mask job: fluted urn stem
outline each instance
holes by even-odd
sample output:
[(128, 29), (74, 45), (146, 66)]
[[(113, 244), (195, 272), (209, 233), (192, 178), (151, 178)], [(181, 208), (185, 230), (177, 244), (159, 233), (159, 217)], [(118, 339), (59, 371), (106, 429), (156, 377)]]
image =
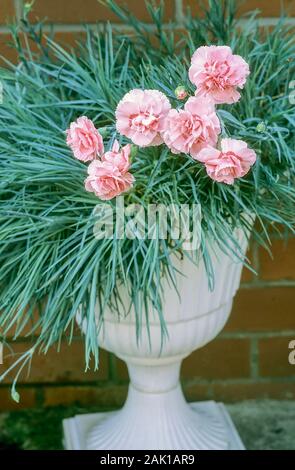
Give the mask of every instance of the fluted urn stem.
[(141, 359), (129, 359), (123, 356), (122, 359), (127, 363), (130, 379), (130, 386), (139, 392), (159, 394), (160, 393), (166, 393), (176, 388), (179, 384), (180, 369), (182, 360), (185, 356), (176, 356), (167, 358), (155, 359), (154, 361)]

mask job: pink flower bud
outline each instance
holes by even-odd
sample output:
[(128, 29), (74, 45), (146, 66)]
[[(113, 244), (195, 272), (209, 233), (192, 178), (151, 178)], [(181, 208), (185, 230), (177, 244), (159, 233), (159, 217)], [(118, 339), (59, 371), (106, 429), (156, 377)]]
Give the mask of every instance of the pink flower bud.
[(187, 96), (188, 94), (184, 86), (178, 86), (175, 90), (175, 94), (176, 98), (180, 100), (184, 100)]

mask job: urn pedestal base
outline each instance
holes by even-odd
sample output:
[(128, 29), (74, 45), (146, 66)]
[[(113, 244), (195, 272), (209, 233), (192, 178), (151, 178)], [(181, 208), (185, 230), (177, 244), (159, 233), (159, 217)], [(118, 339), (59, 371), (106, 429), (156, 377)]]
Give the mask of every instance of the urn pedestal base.
[(120, 357), (127, 362), (130, 380), (127, 399), (123, 407), (119, 411), (78, 416), (64, 421), (65, 445), (67, 449), (96, 450), (222, 450), (243, 449), (242, 444), (231, 420), (223, 405), (212, 401), (188, 404), (183, 394), (179, 379), (180, 368), (183, 357), (179, 356), (153, 359)]
[[(66, 450), (87, 450), (89, 438), (91, 431), (101, 423), (102, 424), (113, 417), (116, 419), (119, 412), (110, 412), (106, 413), (99, 413), (79, 415), (72, 418), (63, 420), (64, 438), (64, 446)], [(188, 406), (192, 413), (197, 415), (201, 418), (203, 417), (206, 421), (210, 418), (219, 422), (223, 429), (227, 445), (227, 450), (246, 450), (233, 423), (230, 416), (225, 407), (222, 403), (217, 403), (213, 401), (206, 401), (204, 402), (198, 402), (189, 404)], [(105, 440), (102, 435), (102, 441), (98, 444), (99, 448), (106, 450), (113, 450), (117, 447), (104, 447)], [(178, 445), (173, 450), (198, 450), (187, 446), (182, 447)], [(143, 450), (172, 450), (164, 448), (158, 447), (156, 449), (149, 449), (145, 446)], [(192, 434), (191, 439), (195, 438)], [(177, 440), (176, 435), (174, 440)], [(100, 448), (99, 444), (103, 445)]]

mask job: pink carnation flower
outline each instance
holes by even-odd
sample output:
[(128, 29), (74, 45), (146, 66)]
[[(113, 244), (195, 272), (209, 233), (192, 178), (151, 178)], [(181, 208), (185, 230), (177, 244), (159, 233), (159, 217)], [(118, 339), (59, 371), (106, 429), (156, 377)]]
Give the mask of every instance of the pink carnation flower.
[(196, 96), (210, 96), (217, 104), (226, 103), (230, 104), (239, 101), (240, 95), (236, 88), (243, 88), (247, 77), (250, 73), (248, 64), (241, 56), (233, 54), (230, 47), (224, 46), (202, 46), (197, 49), (193, 55), (191, 61), (191, 65), (189, 71), (189, 77), (192, 83), (197, 86)]
[(129, 144), (123, 147), (120, 152), (118, 143), (116, 140), (111, 151), (105, 153), (100, 160), (95, 160), (88, 166), (88, 175), (89, 175), (85, 181), (85, 189), (90, 192), (94, 192), (96, 196), (103, 200), (109, 200), (117, 196), (131, 188), (135, 179), (132, 174), (128, 172), (130, 165), (130, 157), (131, 145)]
[(169, 101), (164, 94), (156, 90), (148, 90), (134, 89), (125, 95), (118, 105), (116, 111), (116, 127), (119, 133), (131, 139), (137, 145), (141, 147), (159, 145), (163, 142), (161, 135), (164, 129), (165, 119), (171, 107)]
[(125, 145), (120, 151), (119, 141), (115, 140), (111, 151), (106, 152), (102, 157), (101, 160), (107, 162), (112, 163), (112, 165), (117, 167), (122, 173), (126, 173), (128, 170), (130, 166), (130, 161), (131, 145), (129, 144)]
[(236, 178), (240, 178), (247, 174), (251, 166), (256, 162), (256, 154), (254, 150), (248, 148), (247, 143), (241, 140), (240, 140), (226, 138), (221, 141), (221, 151), (215, 148), (209, 147), (203, 149), (198, 155), (198, 160), (204, 163), (209, 176), (214, 180), (228, 184), (233, 184)]
[(215, 112), (215, 107), (213, 102), (209, 98), (194, 97), (190, 97), (186, 103), (183, 110), (178, 111), (174, 109), (170, 111), (166, 120), (166, 129), (163, 134), (163, 138), (166, 144), (173, 153), (185, 153), (189, 154), (194, 158), (196, 158), (201, 149), (210, 145), (214, 146), (217, 142), (218, 136), (221, 130), (219, 120)]
[(86, 162), (94, 159), (97, 155), (101, 155), (104, 150), (103, 140), (101, 135), (94, 125), (92, 121), (86, 117), (82, 116), (75, 121), (70, 124), (70, 128), (66, 130), (67, 138), (67, 144), (72, 150), (75, 157), (79, 160)]

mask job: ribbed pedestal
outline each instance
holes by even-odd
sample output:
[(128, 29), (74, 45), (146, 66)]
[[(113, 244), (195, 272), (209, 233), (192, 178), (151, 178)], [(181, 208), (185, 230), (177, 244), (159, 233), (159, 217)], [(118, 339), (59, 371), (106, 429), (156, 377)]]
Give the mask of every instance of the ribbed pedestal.
[[(136, 449), (130, 443), (127, 435), (125, 439), (119, 435), (119, 440), (115, 431), (117, 424), (116, 420), (120, 412), (111, 412), (107, 413), (102, 413), (79, 415), (75, 417), (64, 420), (63, 424), (64, 430), (64, 442), (66, 450), (85, 450), (90, 448), (90, 440), (98, 438), (99, 433), (103, 433), (107, 424), (113, 422), (113, 432), (114, 440), (108, 440), (108, 443), (104, 437), (94, 448), (99, 449), (109, 450), (118, 449)], [(245, 449), (242, 443), (230, 417), (223, 404), (217, 403), (213, 401), (194, 403), (187, 405), (195, 423), (196, 418), (199, 424), (204, 423), (204, 427), (208, 430), (207, 422), (212, 423), (214, 430), (214, 434), (219, 427), (222, 427), (222, 434), (225, 435), (227, 446), (224, 450), (243, 450)], [(187, 429), (180, 433), (176, 428), (169, 445), (165, 444), (161, 439), (157, 439), (158, 445), (153, 449), (147, 445), (143, 445), (139, 450), (168, 450), (172, 448), (167, 446), (169, 446), (173, 441), (173, 450), (192, 450), (188, 443), (193, 443), (197, 440), (194, 435), (195, 430), (195, 426), (189, 430), (189, 436), (187, 439)], [(211, 442), (211, 434), (206, 438), (206, 432), (201, 432), (201, 437), (199, 434), (198, 445), (193, 447), (193, 450), (198, 449), (202, 441), (202, 449), (208, 449), (208, 442)], [(95, 429), (97, 429), (96, 436), (91, 436)], [(136, 430), (142, 433), (142, 426)], [(215, 440), (211, 448), (215, 448), (216, 442)]]
[(165, 393), (153, 394), (142, 393), (134, 389), (131, 384), (129, 390), (127, 402), (122, 410), (107, 417), (91, 430), (86, 439), (88, 450), (103, 449), (120, 450), (124, 449), (137, 450), (153, 450), (157, 449), (176, 450), (228, 449), (229, 445), (224, 425), (217, 417), (208, 413), (202, 415), (189, 406), (185, 401), (179, 384), (175, 389)]
[[(147, 364), (145, 360), (128, 363), (129, 374), (131, 381), (126, 402), (122, 409), (116, 412), (94, 415), (93, 423), (89, 422), (88, 428), (80, 428), (81, 432), (78, 442), (66, 445), (91, 450), (225, 450), (231, 448), (232, 438), (229, 434), (229, 422), (218, 405), (213, 402), (204, 407), (192, 406), (186, 402), (179, 381), (179, 373), (181, 358), (173, 357), (169, 359), (158, 359), (153, 365)], [(83, 416), (67, 421), (66, 434), (68, 434), (68, 442), (79, 435), (79, 422)]]

